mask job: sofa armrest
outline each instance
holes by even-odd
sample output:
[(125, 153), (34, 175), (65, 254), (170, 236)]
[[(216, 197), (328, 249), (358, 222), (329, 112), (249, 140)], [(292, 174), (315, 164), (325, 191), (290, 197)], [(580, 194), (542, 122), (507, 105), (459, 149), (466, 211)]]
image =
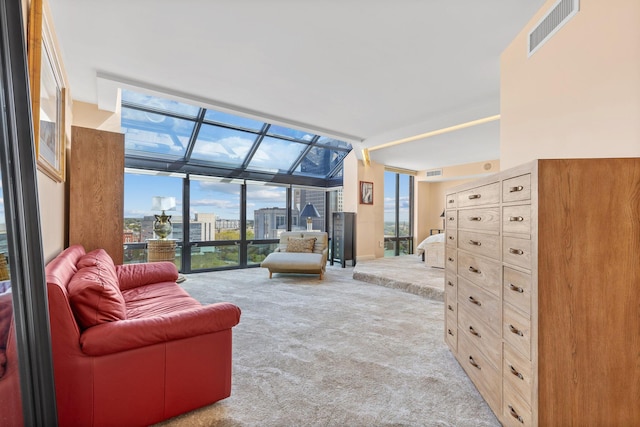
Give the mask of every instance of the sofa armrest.
[(162, 282), (175, 282), (178, 278), (178, 270), (173, 262), (164, 261), (162, 262), (116, 265), (116, 272), (119, 284), (120, 290), (125, 290), (145, 285)]
[(80, 342), (83, 353), (90, 356), (100, 356), (124, 351), (151, 345), (229, 329), (238, 324), (241, 312), (240, 308), (230, 303), (223, 302), (188, 310), (180, 311), (171, 314), (154, 317), (109, 322), (89, 328), (80, 336)]

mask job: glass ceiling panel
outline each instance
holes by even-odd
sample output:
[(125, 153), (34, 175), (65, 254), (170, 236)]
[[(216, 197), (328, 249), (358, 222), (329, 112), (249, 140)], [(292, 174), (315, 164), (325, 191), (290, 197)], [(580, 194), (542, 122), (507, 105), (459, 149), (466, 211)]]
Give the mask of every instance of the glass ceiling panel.
[(348, 143), (344, 141), (338, 140), (332, 138), (321, 136), (320, 136), (317, 142), (317, 144), (322, 145), (333, 147), (345, 148), (350, 150), (352, 146)]
[(271, 125), (267, 132), (269, 135), (282, 136), (300, 140), (305, 141), (311, 141), (314, 135), (307, 132), (301, 131), (280, 126), (276, 125)]
[(132, 150), (154, 154), (162, 154), (174, 157), (184, 157), (195, 122), (184, 119), (178, 119), (163, 115), (122, 107), (122, 128), (125, 135), (125, 150)]
[[(122, 127), (125, 134), (125, 155), (132, 165), (147, 167), (154, 170), (179, 173), (187, 170), (205, 175), (210, 171), (212, 176), (223, 173), (226, 178), (249, 176), (251, 171), (270, 174), (281, 176), (274, 180), (283, 183), (313, 183), (322, 186), (321, 182), (341, 176), (339, 166), (352, 147), (346, 142), (308, 132), (208, 109), (185, 103), (134, 92), (129, 90), (122, 90)], [(248, 160), (247, 171), (241, 170)], [(307, 153), (297, 165), (302, 153)]]
[(270, 137), (265, 137), (262, 141), (259, 147), (248, 166), (248, 169), (267, 171), (276, 173), (281, 172), (287, 172), (298, 158), (302, 152), (307, 146), (303, 144)]
[(138, 105), (143, 107), (150, 108), (195, 118), (201, 109), (199, 107), (183, 103), (176, 101), (133, 92), (129, 90), (123, 89), (122, 92), (122, 102), (125, 102)]
[(219, 123), (228, 125), (257, 131), (261, 130), (264, 124), (263, 122), (251, 119), (220, 112), (213, 110), (207, 110), (205, 114), (205, 120), (218, 122)]
[(191, 159), (198, 160), (203, 160), (236, 167), (242, 165), (248, 153), (257, 137), (257, 134), (205, 124), (203, 124), (200, 129), (191, 157)]
[(305, 156), (294, 172), (298, 173), (296, 174), (324, 177), (328, 175), (331, 171), (348, 153), (343, 151), (338, 151), (320, 147), (313, 147)]

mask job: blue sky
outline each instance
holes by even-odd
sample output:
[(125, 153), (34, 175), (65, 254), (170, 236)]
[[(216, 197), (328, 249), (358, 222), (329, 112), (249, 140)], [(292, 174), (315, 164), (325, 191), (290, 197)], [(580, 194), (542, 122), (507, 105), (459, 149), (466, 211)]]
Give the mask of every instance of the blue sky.
[[(176, 210), (167, 214), (181, 215), (182, 207), (182, 178), (162, 176), (142, 175), (127, 173), (125, 179), (124, 217), (139, 217), (159, 213), (151, 210), (151, 201), (153, 196), (172, 196), (176, 198)], [(191, 212), (215, 213), (218, 217), (228, 219), (239, 219), (240, 191), (240, 185), (238, 184), (209, 181), (200, 181), (191, 179)], [(280, 187), (264, 185), (248, 185), (247, 192), (248, 219), (253, 219), (253, 211), (264, 207), (286, 206), (286, 191), (284, 187)]]

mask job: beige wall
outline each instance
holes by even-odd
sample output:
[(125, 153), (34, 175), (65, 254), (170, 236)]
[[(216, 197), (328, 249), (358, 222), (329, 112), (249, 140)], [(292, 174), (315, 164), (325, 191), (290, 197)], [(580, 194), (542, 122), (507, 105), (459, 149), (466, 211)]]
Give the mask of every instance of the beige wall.
[(442, 176), (437, 178), (426, 178), (426, 171), (421, 171), (417, 173), (414, 206), (414, 243), (414, 247), (429, 236), (430, 229), (442, 229), (443, 221), (440, 216), (444, 208), (445, 193), (447, 189), (495, 172), (500, 171), (500, 160), (491, 161), (470, 163), (448, 167), (444, 167)]
[(549, 0), (501, 55), (501, 161), (503, 170), (538, 158), (598, 157), (635, 157), (640, 155), (640, 0), (582, 0), (577, 14), (531, 57), (527, 58), (527, 33), (556, 0)]
[(75, 101), (73, 107), (73, 125), (75, 126), (120, 133), (121, 131), (121, 108), (118, 101), (118, 107), (116, 113), (100, 110), (99, 110), (97, 105), (78, 101)]
[[(372, 161), (370, 166), (365, 166), (362, 161), (358, 160), (353, 150), (344, 160), (343, 179), (343, 209), (347, 212), (356, 212), (356, 260), (359, 261), (378, 258), (384, 256), (384, 246), (379, 242), (384, 242), (384, 166)], [(374, 192), (373, 205), (365, 205), (359, 204), (359, 181), (374, 182)]]

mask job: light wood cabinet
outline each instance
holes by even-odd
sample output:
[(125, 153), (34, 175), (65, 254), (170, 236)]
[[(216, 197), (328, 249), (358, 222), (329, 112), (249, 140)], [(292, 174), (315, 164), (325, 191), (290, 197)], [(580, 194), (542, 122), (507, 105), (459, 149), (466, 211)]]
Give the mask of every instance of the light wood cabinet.
[(445, 341), (503, 425), (516, 426), (640, 425), (640, 168), (640, 158), (621, 159), (585, 159), (539, 160), (451, 189), (445, 198), (447, 243), (445, 251)]
[(123, 219), (124, 169), (124, 134), (73, 126), (69, 163), (69, 245), (82, 244), (87, 252), (97, 248), (104, 248), (117, 265), (123, 262)]

